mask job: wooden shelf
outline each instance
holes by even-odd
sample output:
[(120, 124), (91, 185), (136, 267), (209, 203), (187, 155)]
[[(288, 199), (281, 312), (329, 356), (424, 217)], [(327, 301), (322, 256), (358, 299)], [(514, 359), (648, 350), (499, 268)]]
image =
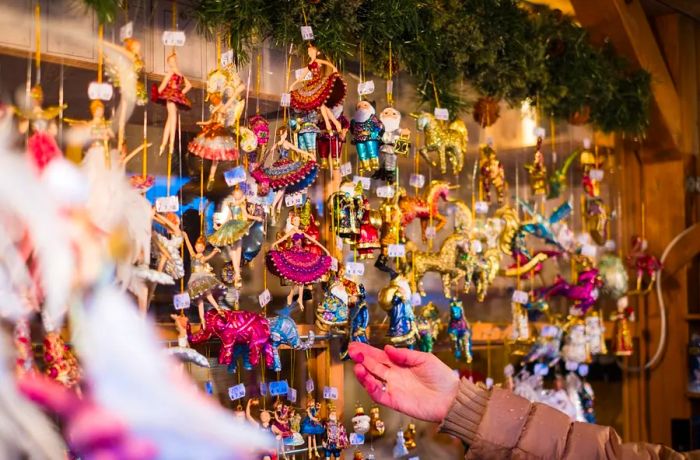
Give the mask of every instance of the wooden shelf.
[(687, 398), (690, 399), (700, 399), (700, 392), (687, 391), (686, 394)]
[(690, 313), (685, 316), (686, 321), (700, 321), (700, 313)]

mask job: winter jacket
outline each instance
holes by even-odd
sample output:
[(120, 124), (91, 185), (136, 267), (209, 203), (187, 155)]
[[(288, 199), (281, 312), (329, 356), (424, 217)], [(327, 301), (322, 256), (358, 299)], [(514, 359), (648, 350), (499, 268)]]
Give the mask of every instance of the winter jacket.
[(661, 445), (623, 443), (615, 431), (609, 427), (571, 421), (567, 415), (546, 405), (531, 402), (504, 389), (489, 390), (462, 378), (455, 402), (441, 425), (440, 430), (461, 439), (468, 447), (465, 459), (493, 460), (498, 459), (531, 460), (541, 459), (588, 460), (668, 460), (700, 458), (697, 454), (681, 454)]

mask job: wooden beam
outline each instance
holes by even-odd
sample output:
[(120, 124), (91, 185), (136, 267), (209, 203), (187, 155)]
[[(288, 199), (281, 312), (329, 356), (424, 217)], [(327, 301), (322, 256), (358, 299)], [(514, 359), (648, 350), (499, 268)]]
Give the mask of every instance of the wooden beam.
[(696, 0), (664, 0), (660, 3), (671, 9), (678, 13), (688, 16), (696, 20), (700, 20), (700, 3)]
[(654, 132), (653, 144), (664, 149), (678, 149), (682, 131), (680, 109), (680, 101), (677, 91), (643, 9), (638, 0), (632, 0), (628, 3), (624, 0), (609, 0), (598, 2), (587, 0), (571, 0), (576, 13), (576, 17), (589, 32), (594, 42), (601, 43), (608, 39), (621, 54), (625, 55), (638, 65), (652, 74), (652, 93), (653, 103), (651, 128)]

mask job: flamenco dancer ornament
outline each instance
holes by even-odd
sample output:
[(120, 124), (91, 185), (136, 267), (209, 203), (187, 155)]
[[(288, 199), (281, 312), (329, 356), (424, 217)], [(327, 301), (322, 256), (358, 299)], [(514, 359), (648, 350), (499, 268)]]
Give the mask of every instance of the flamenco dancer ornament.
[(191, 110), (191, 102), (186, 94), (189, 92), (192, 86), (188, 79), (180, 72), (175, 51), (173, 51), (167, 58), (168, 71), (159, 86), (153, 85), (151, 89), (151, 101), (166, 106), (167, 116), (163, 131), (163, 135), (159, 151), (161, 156), (167, 146), (169, 155), (173, 153), (174, 149), (178, 119), (178, 110)]
[[(266, 254), (266, 263), (270, 272), (293, 285), (287, 297), (287, 305), (292, 306), (296, 299), (303, 311), (303, 294), (304, 286), (318, 282), (325, 276), (330, 268), (332, 258), (326, 248), (314, 238), (299, 229), (300, 221), (299, 216), (295, 215), (291, 220), (289, 227), (284, 235), (272, 244), (272, 249)], [(307, 246), (317, 247), (321, 249), (321, 253), (308, 250)], [(281, 243), (291, 240), (291, 247), (285, 248)]]
[(379, 168), (379, 145), (384, 133), (384, 127), (382, 123), (376, 115), (374, 106), (367, 101), (361, 101), (356, 104), (356, 111), (350, 123), (350, 131), (353, 145), (355, 145), (359, 161), (359, 173), (370, 172)]
[(262, 217), (249, 214), (247, 210), (247, 202), (242, 189), (236, 186), (222, 204), (222, 213), (224, 222), (213, 234), (208, 237), (208, 242), (220, 250), (222, 248), (226, 249), (231, 261), (234, 273), (234, 278), (233, 283), (236, 288), (240, 288), (242, 280), (241, 271), (242, 238), (247, 235), (254, 221), (260, 222), (264, 221)]
[[(290, 87), (290, 105), (295, 111), (304, 112), (318, 110), (322, 117), (326, 131), (341, 131), (342, 127), (340, 122), (333, 113), (332, 108), (342, 103), (346, 95), (346, 85), (336, 67), (329, 61), (318, 59), (319, 51), (314, 44), (309, 43), (307, 50), (309, 61), (308, 68), (311, 78), (307, 80), (308, 74), (294, 82)], [(331, 69), (330, 75), (324, 76), (322, 70), (323, 65)]]

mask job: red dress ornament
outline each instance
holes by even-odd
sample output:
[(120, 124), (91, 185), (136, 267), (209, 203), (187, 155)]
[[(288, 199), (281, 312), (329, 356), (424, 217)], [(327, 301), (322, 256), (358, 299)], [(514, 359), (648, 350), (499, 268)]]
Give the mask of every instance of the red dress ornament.
[(45, 372), (48, 377), (60, 383), (66, 387), (71, 388), (77, 387), (80, 382), (81, 374), (78, 362), (68, 346), (65, 343), (59, 333), (53, 332), (46, 333), (43, 343), (44, 347), (44, 359), (46, 366)]
[(304, 81), (299, 88), (291, 91), (291, 107), (296, 110), (301, 111), (308, 111), (317, 109), (322, 105), (329, 107), (333, 107), (342, 103), (346, 95), (346, 85), (341, 76), (338, 72), (334, 72), (326, 77), (322, 76), (319, 62), (313, 61), (307, 66), (311, 74), (311, 79)]
[(374, 251), (381, 248), (381, 244), (378, 229), (372, 222), (370, 205), (368, 200), (365, 197), (363, 203), (364, 210), (360, 226), (360, 234), (359, 239), (357, 242), (357, 248), (360, 259), (370, 259), (374, 258)]
[(154, 83), (151, 89), (151, 101), (165, 106), (167, 102), (174, 102), (180, 110), (191, 110), (191, 102), (187, 96), (182, 91), (185, 84), (185, 79), (183, 75), (175, 73), (173, 73), (169, 80), (165, 89), (161, 92), (158, 91), (158, 85)]

